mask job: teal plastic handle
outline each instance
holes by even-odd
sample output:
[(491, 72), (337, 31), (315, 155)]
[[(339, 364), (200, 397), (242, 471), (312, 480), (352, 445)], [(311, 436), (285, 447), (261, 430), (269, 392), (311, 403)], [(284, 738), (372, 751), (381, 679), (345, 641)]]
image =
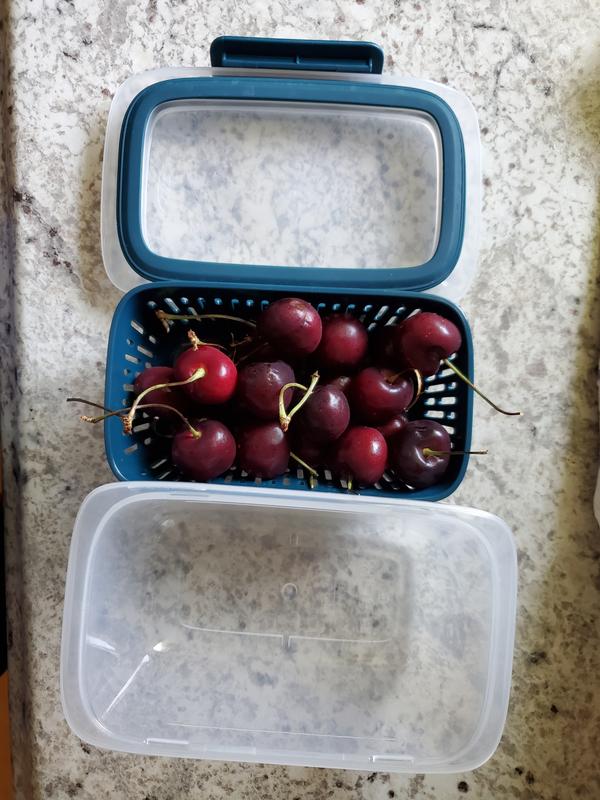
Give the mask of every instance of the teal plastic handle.
[(368, 42), (281, 39), (250, 37), (220, 36), (212, 42), (210, 50), (211, 65), (215, 67), (304, 70), (374, 74), (381, 74), (383, 68), (384, 56), (382, 49), (378, 45)]

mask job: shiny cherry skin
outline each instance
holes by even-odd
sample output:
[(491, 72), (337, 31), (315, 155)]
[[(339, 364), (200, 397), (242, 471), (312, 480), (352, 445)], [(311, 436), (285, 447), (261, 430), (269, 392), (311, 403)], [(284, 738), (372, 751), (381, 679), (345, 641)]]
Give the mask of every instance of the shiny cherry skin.
[(277, 422), (266, 422), (255, 425), (251, 425), (242, 430), (238, 436), (238, 462), (240, 467), (251, 475), (265, 479), (275, 478), (286, 471), (290, 455), (290, 449), (288, 439)]
[(305, 356), (314, 352), (317, 348), (321, 339), (322, 329), (321, 319), (315, 308), (308, 302), (298, 298), (282, 298), (270, 304), (261, 314), (257, 322), (257, 332), (260, 337), (268, 342), (280, 356), (293, 358)]
[(349, 390), (349, 397), (352, 409), (356, 416), (364, 422), (373, 425), (380, 424), (405, 411), (412, 402), (414, 395), (413, 383), (409, 375), (388, 376), (381, 370), (374, 367), (366, 367), (354, 377)]
[(316, 353), (316, 359), (319, 366), (325, 371), (351, 371), (359, 366), (367, 353), (368, 345), (368, 337), (367, 330), (361, 322), (350, 315), (340, 314), (335, 314), (324, 319), (321, 341)]
[(449, 434), (443, 426), (435, 421), (426, 419), (408, 422), (400, 432), (390, 440), (390, 466), (394, 472), (400, 479), (413, 488), (418, 489), (423, 489), (436, 484), (446, 471), (450, 458), (448, 454), (442, 455), (424, 454), (425, 448), (447, 454), (451, 449), (451, 440)]
[(351, 383), (352, 379), (349, 375), (340, 375), (325, 382), (325, 385), (333, 386), (339, 389), (346, 395), (347, 395), (349, 387)]
[(237, 369), (233, 362), (225, 353), (214, 347), (207, 345), (200, 345), (195, 348), (190, 348), (181, 354), (174, 363), (174, 369), (177, 380), (182, 381), (191, 377), (198, 369), (202, 368), (206, 371), (204, 376), (182, 387), (195, 402), (205, 405), (213, 405), (225, 403), (232, 397), (236, 389), (237, 377)]
[(462, 343), (462, 336), (456, 325), (449, 320), (438, 314), (431, 312), (420, 312), (408, 318), (394, 328), (393, 349), (397, 365), (403, 365), (418, 370), (424, 377), (434, 375), (439, 369), (441, 360), (449, 357), (458, 351)]
[(322, 444), (329, 443), (339, 438), (348, 427), (350, 420), (350, 407), (345, 395), (339, 388), (331, 385), (325, 385), (316, 387), (297, 415), (295, 421), (296, 427), (315, 443)]
[(408, 418), (405, 414), (401, 413), (381, 424), (376, 426), (376, 428), (384, 437), (389, 444), (389, 440), (401, 431), (405, 427), (408, 422)]
[[(133, 389), (136, 396), (147, 389), (158, 384), (171, 383), (177, 381), (173, 368), (165, 366), (154, 366), (147, 368), (136, 377), (133, 385)], [(180, 387), (165, 387), (150, 392), (142, 398), (142, 404), (156, 404), (167, 405), (184, 414), (186, 413), (187, 399)], [(179, 417), (168, 409), (157, 408), (146, 410), (149, 415), (165, 422), (179, 422)]]
[[(294, 370), (283, 361), (274, 361), (272, 362), (257, 362), (246, 365), (239, 371), (236, 396), (241, 407), (245, 409), (258, 419), (269, 420), (277, 420), (279, 416), (279, 398), (280, 392), (284, 385), (295, 382)], [(285, 392), (284, 400), (286, 409), (290, 406), (293, 394), (293, 388), (289, 388)]]
[(333, 460), (332, 468), (339, 477), (346, 479), (351, 479), (356, 483), (369, 485), (375, 483), (381, 478), (386, 467), (388, 453), (388, 449), (386, 441), (382, 434), (374, 428), (363, 426), (356, 426), (348, 429), (334, 445)]
[(180, 469), (184, 476), (192, 480), (205, 481), (215, 478), (227, 471), (233, 464), (236, 454), (236, 444), (233, 435), (223, 423), (213, 420), (205, 420), (191, 424), (200, 435), (199, 439), (187, 428), (180, 430), (175, 436), (172, 443), (171, 457), (174, 465)]

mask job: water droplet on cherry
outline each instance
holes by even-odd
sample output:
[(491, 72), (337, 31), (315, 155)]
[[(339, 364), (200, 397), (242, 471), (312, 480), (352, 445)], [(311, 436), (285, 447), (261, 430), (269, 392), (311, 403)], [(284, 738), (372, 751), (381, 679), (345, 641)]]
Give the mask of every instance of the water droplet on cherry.
[(317, 311), (310, 303), (298, 298), (283, 298), (272, 303), (263, 311), (258, 320), (257, 325), (258, 334), (269, 343), (282, 357), (298, 357), (307, 355), (315, 351), (321, 339), (322, 327), (321, 319)]
[[(246, 365), (239, 372), (237, 387), (237, 397), (242, 410), (246, 410), (259, 419), (270, 420), (277, 420), (279, 416), (279, 398), (281, 389), (287, 384), (295, 381), (294, 371), (289, 365), (282, 361), (274, 361), (272, 362), (257, 362)], [(290, 388), (285, 391), (284, 403), (287, 410), (291, 402), (294, 390)]]

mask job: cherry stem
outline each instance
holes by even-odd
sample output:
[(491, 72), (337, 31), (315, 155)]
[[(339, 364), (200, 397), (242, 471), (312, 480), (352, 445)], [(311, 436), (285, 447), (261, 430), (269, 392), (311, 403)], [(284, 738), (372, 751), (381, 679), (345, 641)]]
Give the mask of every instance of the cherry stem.
[(290, 451), (290, 457), (293, 459), (305, 469), (309, 472), (311, 476), (318, 477), (318, 472), (294, 453), (295, 452)]
[(286, 417), (285, 400), (285, 393), (288, 389), (293, 388), (297, 388), (302, 389), (305, 393), (309, 389), (304, 385), (296, 382), (292, 382), (284, 385), (281, 389), (279, 395), (279, 413), (280, 423), (283, 418)]
[(175, 382), (158, 384), (149, 387), (141, 392), (136, 398), (128, 413), (123, 419), (123, 427), (125, 433), (131, 433), (133, 419), (143, 397), (153, 391), (159, 389), (177, 387), (187, 385), (206, 376), (206, 371), (202, 366), (192, 373), (190, 377), (183, 381), (179, 381)]
[(251, 336), (247, 335), (243, 337), (243, 338), (239, 340), (235, 340), (232, 333), (231, 337), (231, 341), (229, 346), (234, 349), (238, 347), (249, 343), (254, 341)]
[(215, 314), (185, 315), (168, 313), (162, 310), (156, 310), (156, 317), (161, 321), (168, 333), (169, 329), (168, 320), (179, 320), (200, 321), (206, 319), (214, 319), (228, 320), (240, 323), (256, 329), (256, 324), (252, 321), (234, 316), (223, 314)]
[(415, 393), (411, 402), (407, 407), (406, 411), (410, 410), (417, 402), (424, 390), (424, 384), (422, 376), (419, 370), (415, 369), (411, 369), (411, 374), (412, 372), (415, 379), (416, 386)]
[[(154, 404), (142, 404), (138, 406), (138, 410), (142, 410), (152, 408), (162, 408), (174, 413), (180, 418), (195, 438), (200, 438), (202, 434), (194, 428), (186, 417), (179, 411), (175, 408), (167, 404), (152, 403)], [(121, 410), (109, 411), (105, 414), (100, 416), (94, 417), (83, 415), (80, 416), (80, 420), (87, 423), (96, 424), (109, 418), (115, 416), (119, 416), (124, 423), (125, 419), (124, 413), (130, 409), (125, 408)], [(72, 398), (74, 400), (91, 405), (95, 407), (104, 408), (98, 404), (78, 398)]]
[(192, 344), (194, 350), (197, 350), (199, 346), (208, 346), (218, 348), (224, 351), (228, 350), (225, 346), (218, 343), (209, 342), (199, 339), (195, 332), (190, 329), (187, 334), (188, 338)]
[(513, 416), (521, 415), (521, 411), (513, 412), (504, 410), (488, 398), (482, 391), (478, 389), (462, 371), (450, 361), (447, 359), (442, 359), (442, 363), (449, 368), (474, 391), (486, 402), (498, 412), (504, 415)]
[(107, 412), (103, 415), (95, 417), (85, 416), (80, 416), (81, 421), (96, 423), (113, 416), (123, 415), (130, 410), (130, 407), (125, 407), (119, 410), (112, 410), (98, 403), (82, 398), (77, 398), (67, 398), (67, 402), (77, 402), (97, 408)]
[[(289, 383), (283, 386), (280, 391), (279, 398), (279, 420), (281, 428), (285, 432), (287, 431), (292, 418), (302, 407), (312, 394), (320, 378), (318, 371), (315, 371), (311, 376), (311, 381), (308, 388), (295, 382)], [(298, 403), (286, 414), (284, 399), (286, 390), (293, 387), (303, 389), (305, 393)]]
[(487, 455), (489, 450), (458, 451), (453, 450), (451, 451), (444, 451), (434, 450), (430, 448), (426, 447), (423, 450), (423, 454), (425, 458), (432, 456), (442, 456), (449, 455), (447, 456), (460, 455)]
[(237, 366), (247, 359), (259, 352), (267, 346), (267, 342), (261, 342), (255, 347), (251, 349), (246, 353), (240, 356), (240, 358), (235, 362)]
[(404, 410), (406, 411), (410, 410), (415, 404), (423, 392), (424, 388), (423, 380), (420, 372), (417, 369), (412, 368), (400, 371), (390, 376), (385, 379), (388, 384), (393, 385), (398, 378), (409, 373), (414, 377), (416, 387), (414, 395), (412, 400), (408, 407)]
[(407, 371), (408, 370), (402, 370), (385, 378), (386, 382), (392, 385), (393, 385), (395, 381)]
[(192, 350), (197, 350), (198, 346), (202, 344), (201, 340), (200, 340), (193, 330), (188, 330), (187, 336), (192, 345)]
[(70, 397), (66, 398), (66, 402), (77, 402), (92, 406), (101, 410), (108, 412), (111, 410), (101, 404), (96, 403), (83, 398), (75, 397)]

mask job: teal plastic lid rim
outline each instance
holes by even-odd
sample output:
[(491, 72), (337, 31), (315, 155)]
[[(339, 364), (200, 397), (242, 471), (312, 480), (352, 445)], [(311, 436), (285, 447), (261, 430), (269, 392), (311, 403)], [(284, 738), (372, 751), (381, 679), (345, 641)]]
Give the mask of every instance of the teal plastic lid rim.
[[(233, 283), (251, 280), (268, 288), (280, 285), (282, 280), (300, 287), (336, 286), (417, 291), (429, 289), (446, 279), (458, 261), (463, 242), (465, 215), (465, 160), (464, 145), (459, 123), (448, 104), (433, 93), (414, 88), (361, 82), (244, 76), (213, 76), (173, 79), (154, 84), (140, 92), (131, 104), (124, 118), (120, 137), (117, 191), (117, 230), (123, 253), (133, 269), (145, 279), (153, 281), (172, 280), (210, 282), (218, 274), (220, 280)], [(389, 266), (369, 269), (274, 266), (183, 260), (160, 256), (149, 249), (142, 233), (142, 188), (145, 139), (149, 121), (158, 107), (166, 103), (199, 100), (287, 101), (367, 106), (409, 110), (429, 114), (438, 125), (442, 146), (442, 207), (439, 239), (435, 253), (429, 261), (417, 267)]]

